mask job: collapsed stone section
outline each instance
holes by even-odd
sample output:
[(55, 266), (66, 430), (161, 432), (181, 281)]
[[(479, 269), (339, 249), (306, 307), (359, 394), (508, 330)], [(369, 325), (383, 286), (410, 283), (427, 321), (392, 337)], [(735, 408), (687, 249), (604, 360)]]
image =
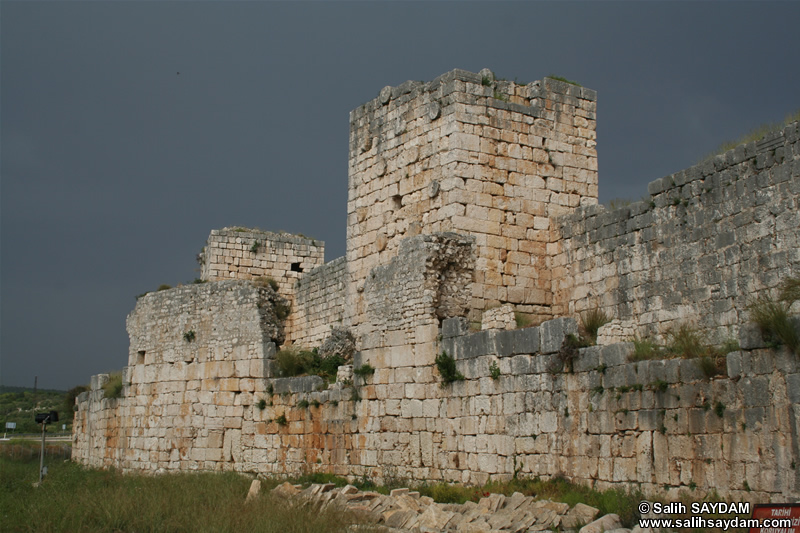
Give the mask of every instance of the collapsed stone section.
[(438, 326), (440, 319), (464, 315), (468, 312), (470, 299), (470, 283), (473, 279), (475, 259), (474, 238), (451, 233), (437, 233), (430, 235), (422, 235), (410, 238), (401, 243), (397, 256), (386, 265), (374, 268), (365, 281), (363, 289), (367, 312), (368, 322), (362, 329), (362, 334), (367, 335), (374, 332), (400, 332), (412, 334), (417, 327)]

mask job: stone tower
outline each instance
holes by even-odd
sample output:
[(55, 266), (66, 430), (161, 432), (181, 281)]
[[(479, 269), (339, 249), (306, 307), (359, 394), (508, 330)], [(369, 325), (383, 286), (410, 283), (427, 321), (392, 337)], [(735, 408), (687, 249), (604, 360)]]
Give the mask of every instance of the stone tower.
[(596, 204), (598, 192), (596, 140), (596, 91), (550, 78), (524, 85), (496, 79), (486, 68), (478, 74), (456, 69), (428, 83), (409, 81), (397, 87), (385, 87), (376, 98), (350, 113), (349, 178), (347, 253), (348, 274), (347, 305), (352, 327), (364, 322), (363, 283), (372, 268), (388, 263), (397, 253), (401, 239), (415, 235), (450, 231), (473, 236), (476, 240), (476, 267), (471, 289), (470, 316), (476, 320), (483, 310), (508, 302), (537, 321), (550, 317), (553, 299), (547, 255), (552, 253), (551, 219), (582, 205)]

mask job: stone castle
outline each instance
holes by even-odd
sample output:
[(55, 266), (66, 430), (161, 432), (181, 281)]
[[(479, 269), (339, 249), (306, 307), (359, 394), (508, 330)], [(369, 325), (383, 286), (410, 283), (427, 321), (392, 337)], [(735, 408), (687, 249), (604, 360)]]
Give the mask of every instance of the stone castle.
[[(323, 471), (348, 476), (478, 483), (515, 476), (563, 476), (601, 489), (621, 484), (672, 494), (695, 488), (735, 499), (796, 500), (800, 495), (800, 360), (787, 349), (769, 349), (748, 320), (749, 299), (800, 272), (800, 127), (798, 123), (650, 184), (646, 199), (614, 210), (597, 205), (596, 92), (550, 78), (524, 85), (496, 80), (488, 69), (477, 74), (455, 69), (429, 83), (411, 82), (381, 90), (378, 97), (350, 113), (347, 256), (324, 263), (324, 243), (300, 236), (234, 228), (212, 231), (201, 256), (203, 282), (141, 296), (127, 321), (130, 349), (121, 398), (105, 398), (102, 386), (109, 376), (93, 376), (91, 390), (77, 398), (72, 458), (87, 464), (133, 470), (231, 470), (281, 475)], [(346, 330), (356, 339), (353, 366), (369, 365), (375, 372), (362, 378), (341, 366), (338, 381), (330, 385), (318, 376), (283, 378), (275, 375), (275, 351), (287, 346), (317, 347), (335, 331)], [(688, 322), (710, 342), (738, 339), (740, 347), (726, 355), (721, 374), (709, 378), (694, 359), (631, 360), (632, 336), (656, 336)], [(565, 337), (578, 332), (576, 317), (596, 309), (614, 319), (600, 330), (597, 345), (570, 352)], [(435, 360), (443, 352), (453, 357), (463, 378), (444, 385)]]

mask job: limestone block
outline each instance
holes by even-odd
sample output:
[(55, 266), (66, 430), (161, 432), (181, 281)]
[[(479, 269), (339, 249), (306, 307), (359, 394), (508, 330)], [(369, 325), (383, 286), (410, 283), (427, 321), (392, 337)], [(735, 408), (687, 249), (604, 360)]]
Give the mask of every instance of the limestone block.
[(566, 334), (578, 334), (577, 323), (573, 318), (558, 318), (544, 322), (539, 326), (540, 338), (540, 351), (543, 353), (555, 353), (559, 351)]

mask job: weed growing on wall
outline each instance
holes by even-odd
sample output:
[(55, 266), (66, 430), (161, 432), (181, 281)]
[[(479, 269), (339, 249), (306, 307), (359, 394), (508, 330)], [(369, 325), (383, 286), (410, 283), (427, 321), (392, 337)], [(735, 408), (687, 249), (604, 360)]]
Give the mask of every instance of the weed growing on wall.
[(115, 372), (110, 374), (107, 382), (103, 385), (104, 397), (107, 398), (120, 398), (122, 395), (123, 386), (122, 381), (122, 372)]
[(491, 378), (494, 380), (500, 379), (499, 378), (501, 374), (501, 371), (496, 361), (492, 361), (492, 362), (489, 366), (489, 370)]
[(698, 161), (698, 164), (737, 147), (739, 145), (759, 140), (772, 131), (778, 130), (793, 122), (800, 121), (800, 108), (798, 110), (786, 116), (783, 121), (774, 123), (768, 123), (760, 125), (749, 132), (734, 140), (728, 141), (721, 144), (713, 151)]
[(185, 332), (183, 336), (185, 341), (190, 343), (194, 341), (196, 337), (196, 332), (195, 334), (194, 330), (190, 330), (186, 332)]
[(594, 309), (580, 313), (580, 327), (582, 335), (592, 344), (596, 344), (597, 335), (599, 328), (611, 321), (611, 317), (602, 310), (600, 309)]
[(465, 376), (457, 370), (455, 359), (444, 351), (440, 354), (436, 356), (435, 362), (442, 380), (442, 387), (455, 381), (460, 381), (465, 379)]
[(271, 277), (262, 277), (255, 278), (255, 284), (262, 287), (266, 287), (269, 286), (273, 291), (277, 292), (279, 287), (278, 282)]
[(367, 377), (373, 375), (376, 369), (368, 363), (364, 363), (359, 367), (354, 369), (354, 375), (358, 376), (362, 379), (362, 383), (366, 383)]
[(582, 87), (582, 85), (575, 81), (570, 80), (564, 77), (555, 75), (548, 75), (550, 76), (546, 76), (546, 77), (551, 79), (580, 87)]
[(784, 345), (795, 353), (800, 353), (800, 337), (791, 319), (791, 309), (793, 304), (800, 299), (800, 277), (792, 277), (785, 280), (781, 285), (777, 299), (768, 293), (760, 295), (748, 305), (748, 309), (751, 320), (757, 324), (765, 340), (773, 347)]
[(346, 364), (344, 358), (339, 355), (333, 355), (326, 357), (320, 356), (317, 352), (304, 350), (292, 347), (288, 347), (281, 350), (276, 354), (275, 361), (279, 375), (282, 377), (289, 377), (305, 375), (317, 375), (329, 381), (335, 380), (339, 366)]
[(707, 348), (702, 341), (698, 330), (685, 323), (669, 329), (666, 331), (667, 340), (667, 349), (672, 353), (687, 358), (694, 358), (699, 357), (707, 352)]

